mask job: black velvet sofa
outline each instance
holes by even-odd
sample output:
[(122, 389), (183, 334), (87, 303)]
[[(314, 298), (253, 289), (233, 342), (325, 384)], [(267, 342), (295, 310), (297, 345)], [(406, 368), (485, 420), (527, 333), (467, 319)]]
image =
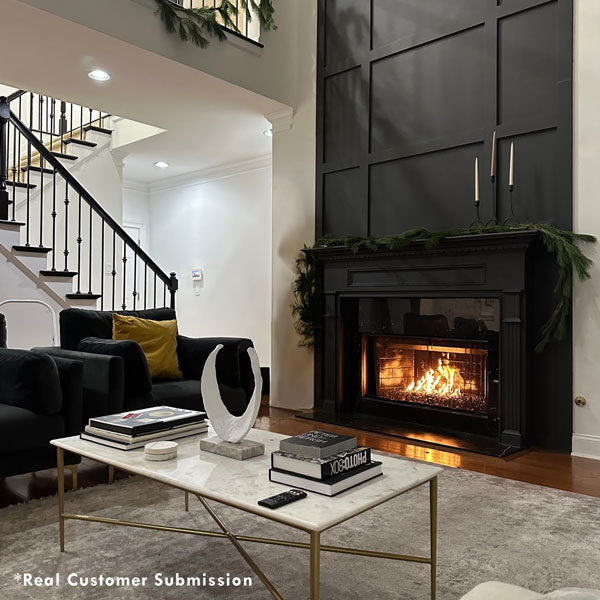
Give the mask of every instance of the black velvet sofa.
[[(150, 379), (144, 354), (137, 343), (129, 341), (112, 341), (112, 311), (97, 311), (81, 309), (65, 309), (60, 314), (61, 348), (47, 348), (39, 349), (53, 356), (83, 361), (83, 424), (91, 417), (123, 411), (159, 405), (168, 405), (182, 408), (203, 409), (200, 382), (205, 360), (218, 343), (224, 346), (217, 359), (217, 375), (223, 400), (232, 414), (239, 415), (243, 413), (252, 394), (254, 383), (249, 357), (246, 350), (253, 345), (251, 340), (240, 338), (193, 338), (177, 335), (177, 351), (180, 369), (185, 379), (164, 381)], [(118, 311), (118, 314), (129, 315), (152, 320), (176, 320), (175, 310), (167, 308), (134, 311)]]
[[(4, 477), (56, 467), (56, 449), (48, 443), (53, 439), (78, 434), (81, 429), (83, 364), (79, 361), (56, 357), (51, 357), (41, 353), (22, 350), (6, 349), (5, 320), (0, 314), (0, 330), (5, 333), (0, 338), (0, 477)], [(65, 458), (66, 465), (74, 465), (80, 463), (80, 457), (68, 454)]]

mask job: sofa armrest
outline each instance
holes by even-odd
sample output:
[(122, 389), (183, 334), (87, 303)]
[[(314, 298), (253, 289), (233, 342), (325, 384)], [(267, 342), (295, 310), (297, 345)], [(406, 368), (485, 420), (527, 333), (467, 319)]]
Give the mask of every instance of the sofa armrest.
[(34, 350), (49, 354), (49, 356), (81, 361), (83, 365), (83, 424), (92, 416), (100, 416), (123, 411), (124, 389), (124, 372), (123, 361), (120, 357), (61, 349), (54, 347), (49, 348), (35, 348)]
[(249, 357), (246, 350), (254, 345), (250, 339), (242, 338), (191, 338), (179, 335), (177, 339), (177, 350), (180, 369), (186, 379), (201, 379), (206, 359), (218, 344), (224, 345), (216, 360), (217, 379), (219, 383), (234, 388), (242, 386), (249, 400), (254, 388), (254, 380)]
[(57, 367), (60, 380), (62, 396), (62, 403), (60, 414), (63, 418), (65, 422), (65, 436), (76, 435), (80, 433), (82, 429), (83, 393), (83, 365), (82, 361), (56, 357), (54, 355), (53, 359)]
[(61, 405), (61, 394), (60, 383), (56, 366), (50, 357), (24, 350), (8, 349), (0, 349), (0, 401), (4, 404), (20, 407), (40, 415), (52, 415), (59, 412)]
[(124, 368), (124, 393), (126, 397), (133, 396), (142, 397), (150, 393), (152, 389), (152, 381), (146, 356), (139, 343), (132, 340), (117, 340), (89, 337), (80, 340), (78, 350), (82, 352), (112, 356), (122, 357)]

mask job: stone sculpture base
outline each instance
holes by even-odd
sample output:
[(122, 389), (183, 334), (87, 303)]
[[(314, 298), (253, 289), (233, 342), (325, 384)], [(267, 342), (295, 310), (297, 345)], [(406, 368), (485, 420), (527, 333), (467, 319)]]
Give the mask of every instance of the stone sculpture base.
[(238, 460), (245, 460), (257, 456), (262, 456), (265, 452), (265, 447), (263, 443), (245, 439), (242, 440), (238, 443), (227, 442), (216, 436), (200, 440), (200, 448), (201, 450), (217, 454)]

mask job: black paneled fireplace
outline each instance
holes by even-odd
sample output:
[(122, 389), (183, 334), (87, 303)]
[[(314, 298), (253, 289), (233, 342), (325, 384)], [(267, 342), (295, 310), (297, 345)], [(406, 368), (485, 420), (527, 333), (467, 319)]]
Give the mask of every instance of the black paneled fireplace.
[(539, 247), (536, 232), (513, 232), (448, 238), (432, 251), (419, 242), (398, 250), (362, 250), (356, 253), (338, 247), (307, 250), (322, 266), (325, 322), (316, 357), (316, 410), (302, 416), (498, 456), (506, 455), (526, 447), (531, 440), (531, 430), (536, 428), (534, 388), (543, 395), (548, 388), (544, 375), (550, 364), (534, 352), (539, 325), (549, 303), (548, 280), (552, 280), (552, 269)]

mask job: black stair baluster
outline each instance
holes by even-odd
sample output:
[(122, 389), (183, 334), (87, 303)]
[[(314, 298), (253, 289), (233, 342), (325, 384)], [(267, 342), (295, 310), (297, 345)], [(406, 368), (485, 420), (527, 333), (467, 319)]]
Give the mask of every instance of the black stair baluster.
[(65, 218), (64, 225), (65, 229), (64, 234), (64, 271), (67, 272), (69, 271), (68, 266), (69, 248), (68, 250), (69, 228), (69, 207), (70, 203), (69, 196), (69, 185), (67, 180), (65, 180), (65, 197), (64, 201), (65, 209)]
[(56, 219), (57, 215), (56, 208), (56, 171), (53, 172), (52, 191), (52, 211), (51, 215), (52, 219), (52, 265), (51, 270), (54, 271), (56, 270)]
[(53, 147), (54, 127), (55, 119), (56, 99), (54, 98), (51, 99), (50, 124), (50, 146), (49, 148), (52, 153)]
[(104, 311), (104, 300), (105, 266), (104, 262), (105, 250), (105, 221), (102, 217), (101, 226), (101, 270), (100, 293), (101, 296), (100, 301), (100, 309)]
[(166, 283), (163, 283), (163, 307), (167, 307), (166, 306), (167, 288)]
[(50, 97), (46, 96), (44, 97), (45, 107), (45, 121), (44, 130), (45, 132), (49, 132), (49, 111)]
[(89, 207), (89, 255), (88, 259), (89, 261), (88, 284), (88, 292), (91, 296), (92, 292), (92, 258), (93, 236), (93, 210), (91, 204)]
[(123, 240), (123, 255), (122, 259), (123, 265), (123, 285), (122, 306), (122, 310), (126, 310), (127, 307), (126, 302), (126, 272), (127, 258), (126, 254), (127, 248), (127, 244), (125, 240)]
[(60, 152), (64, 154), (64, 135), (67, 131), (68, 125), (66, 114), (66, 102), (61, 100), (60, 105), (60, 113), (59, 130), (61, 142), (60, 148), (61, 148)]
[[(20, 149), (20, 132), (18, 133), (16, 128), (14, 128), (13, 143), (13, 155), (12, 178), (13, 183), (12, 196), (12, 221), (16, 221), (16, 213), (15, 215), (16, 207), (16, 184), (18, 171), (17, 164), (17, 139), (19, 142), (19, 151)], [(21, 100), (21, 97), (19, 97), (19, 105)], [(19, 162), (20, 160), (20, 153), (19, 155)], [(20, 108), (19, 111), (20, 114)]]
[(83, 106), (80, 106), (80, 127), (79, 131), (80, 135), (78, 139), (83, 140)]
[(70, 126), (69, 131), (70, 133), (69, 138), (72, 139), (73, 137), (74, 130), (73, 127), (73, 105), (72, 103), (68, 103), (70, 104)]
[(90, 108), (89, 111), (89, 125), (91, 126), (93, 121), (92, 117), (93, 109)]
[(115, 302), (116, 280), (115, 281), (116, 273), (116, 230), (113, 230), (112, 255), (112, 269), (111, 273), (112, 279), (112, 310), (115, 311)]
[(42, 134), (43, 126), (43, 102), (44, 102), (42, 94), (38, 94), (39, 102), (38, 118), (39, 134), (40, 141), (43, 143), (43, 138)]
[(236, 0), (236, 30), (239, 31), (239, 0)]
[[(30, 181), (30, 167), (27, 170), (27, 174), (26, 201), (26, 246), (30, 246)], [(31, 166), (31, 141), (28, 140), (27, 161), (28, 168)]]
[(77, 270), (78, 274), (77, 279), (77, 293), (80, 294), (81, 292), (81, 262), (82, 224), (82, 201), (81, 194), (79, 194), (78, 207), (78, 226), (77, 249)]
[(133, 271), (133, 290), (132, 294), (133, 298), (133, 310), (136, 310), (137, 292), (137, 253), (134, 252)]
[(34, 93), (30, 93), (30, 97), (29, 124), (29, 129), (34, 130), (33, 117)]
[(157, 292), (157, 275), (155, 271), (154, 273), (154, 287), (153, 296), (154, 308), (156, 308)]
[(44, 200), (44, 160), (41, 154), (38, 154), (41, 172), (40, 170), (40, 213), (39, 236), (39, 247), (43, 249), (43, 224), (44, 220), (43, 216)]
[(144, 263), (144, 299), (143, 297), (144, 305), (144, 309), (148, 308), (147, 307), (147, 263)]

